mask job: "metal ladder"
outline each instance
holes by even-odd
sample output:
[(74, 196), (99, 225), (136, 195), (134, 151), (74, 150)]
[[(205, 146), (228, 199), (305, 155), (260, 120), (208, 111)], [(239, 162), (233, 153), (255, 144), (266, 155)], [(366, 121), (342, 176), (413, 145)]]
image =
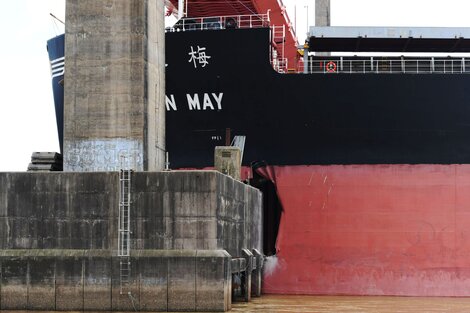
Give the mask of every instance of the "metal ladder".
[(121, 169), (119, 178), (120, 184), (119, 204), (118, 247), (118, 256), (120, 259), (120, 295), (126, 294), (131, 295), (130, 286), (131, 267), (130, 256), (130, 236), (131, 232), (130, 227), (131, 194), (130, 185), (131, 187), (131, 178), (132, 170), (128, 169)]
[(286, 32), (285, 25), (279, 26), (271, 25), (272, 41), (272, 54), (271, 61), (272, 65), (277, 72), (282, 73), (286, 73), (288, 68), (287, 63), (287, 58), (285, 58), (285, 50)]

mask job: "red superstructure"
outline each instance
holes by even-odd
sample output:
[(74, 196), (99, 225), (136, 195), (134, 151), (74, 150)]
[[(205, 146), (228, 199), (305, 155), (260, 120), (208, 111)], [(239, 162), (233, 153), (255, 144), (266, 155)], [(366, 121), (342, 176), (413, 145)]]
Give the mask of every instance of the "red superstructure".
[[(298, 60), (297, 51), (298, 42), (291, 23), (287, 14), (286, 9), (281, 0), (192, 0), (185, 0), (185, 17), (190, 18), (222, 16), (248, 15), (265, 14), (269, 15), (271, 26), (285, 26), (285, 30), (284, 43), (277, 40), (273, 42), (277, 51), (283, 50), (283, 57), (288, 61), (287, 69), (292, 71), (296, 69)], [(169, 4), (178, 10), (178, 0), (169, 0)], [(284, 44), (283, 49), (279, 45)]]

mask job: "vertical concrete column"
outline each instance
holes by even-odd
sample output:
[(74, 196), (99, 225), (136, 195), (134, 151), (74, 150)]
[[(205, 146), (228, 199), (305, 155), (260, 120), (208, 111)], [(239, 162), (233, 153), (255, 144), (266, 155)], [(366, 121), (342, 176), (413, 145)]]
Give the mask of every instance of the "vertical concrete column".
[(65, 73), (64, 118), (64, 171), (115, 171), (123, 166), (130, 166), (136, 170), (155, 171), (163, 169), (164, 159), (164, 94), (165, 90), (164, 77), (164, 2), (157, 0), (67, 0), (66, 6)]
[(249, 302), (251, 300), (252, 288), (252, 282), (253, 260), (253, 254), (247, 249), (243, 249), (242, 252), (242, 257), (246, 259), (246, 268), (243, 276), (242, 287), (242, 293), (244, 297), (245, 302)]
[(261, 297), (262, 285), (263, 261), (263, 255), (256, 249), (252, 249), (252, 252), (255, 259), (256, 260), (255, 269), (252, 274), (252, 295), (256, 297)]
[(330, 0), (315, 0), (315, 26), (331, 26), (330, 15)]
[[(331, 26), (330, 16), (331, 16), (330, 4), (330, 0), (315, 0), (315, 26)], [(315, 55), (318, 56), (330, 56), (331, 52), (316, 52)], [(308, 61), (307, 63), (304, 64), (308, 64)]]

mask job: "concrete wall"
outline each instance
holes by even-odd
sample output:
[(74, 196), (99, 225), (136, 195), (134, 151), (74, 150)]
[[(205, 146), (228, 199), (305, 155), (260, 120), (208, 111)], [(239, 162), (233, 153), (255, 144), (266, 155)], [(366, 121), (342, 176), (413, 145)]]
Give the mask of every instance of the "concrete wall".
[[(261, 193), (253, 188), (215, 171), (177, 171), (173, 172), (136, 172), (132, 174), (131, 193), (132, 206), (131, 211), (132, 249), (181, 249), (196, 250), (225, 249), (233, 256), (239, 256), (243, 248), (261, 250), (262, 235)], [(117, 235), (119, 192), (119, 176), (117, 172), (105, 173), (0, 173), (0, 249), (97, 249), (112, 250), (117, 248)]]
[(165, 144), (164, 143), (164, 95), (165, 91), (164, 66), (164, 2), (157, 0), (67, 0), (66, 9), (65, 68), (64, 121), (64, 171), (110, 171), (122, 168), (122, 160), (134, 169), (154, 171), (163, 169)]
[(178, 171), (174, 172), (134, 172), (131, 177), (131, 275), (126, 290), (131, 292), (132, 298), (120, 294), (120, 258), (116, 257), (119, 192), (119, 172), (0, 173), (0, 296), (0, 309), (51, 310), (118, 310), (131, 311), (135, 309), (145, 311), (225, 311), (231, 308), (231, 257), (241, 256), (241, 249), (261, 248), (262, 237), (261, 192), (216, 171)]
[[(131, 311), (135, 310), (146, 311), (224, 311), (230, 309), (231, 301), (230, 285), (231, 281), (230, 257), (227, 252), (218, 250), (206, 251), (180, 251), (156, 250), (136, 251), (131, 258), (132, 269), (130, 283), (125, 288), (126, 294), (120, 295), (119, 257), (112, 257), (107, 251), (87, 250), (0, 250), (0, 310), (18, 309), (30, 310), (87, 311)], [(127, 291), (131, 292), (132, 297), (127, 296)]]
[(0, 239), (0, 249), (111, 249), (117, 246), (114, 242), (114, 237), (117, 237), (117, 223), (119, 196), (118, 173), (0, 173)]

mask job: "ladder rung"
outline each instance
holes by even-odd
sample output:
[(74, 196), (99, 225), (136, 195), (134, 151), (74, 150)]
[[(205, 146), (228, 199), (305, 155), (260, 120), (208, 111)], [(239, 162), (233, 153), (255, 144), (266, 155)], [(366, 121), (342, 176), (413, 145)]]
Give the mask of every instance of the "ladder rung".
[(130, 214), (131, 192), (131, 175), (132, 171), (127, 169), (121, 169), (119, 177), (120, 181), (119, 206), (119, 217), (118, 230), (119, 234), (118, 241), (118, 256), (123, 257), (120, 261), (120, 290), (121, 294), (125, 294), (124, 291), (125, 287), (129, 285), (129, 280), (131, 273), (131, 267), (129, 259), (130, 249)]

